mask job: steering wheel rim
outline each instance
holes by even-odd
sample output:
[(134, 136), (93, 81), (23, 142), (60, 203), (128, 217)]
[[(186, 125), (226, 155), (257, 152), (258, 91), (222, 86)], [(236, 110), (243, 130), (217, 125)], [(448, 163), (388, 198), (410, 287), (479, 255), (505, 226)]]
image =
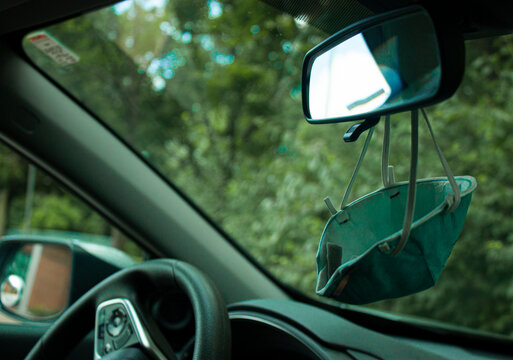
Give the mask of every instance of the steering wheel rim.
[(231, 345), (230, 325), (224, 300), (211, 280), (195, 267), (179, 260), (161, 259), (145, 262), (122, 270), (110, 276), (91, 289), (66, 310), (39, 340), (27, 356), (25, 360), (39, 360), (55, 358), (65, 358), (72, 350), (95, 326), (96, 309), (103, 303), (115, 299), (127, 299), (132, 303), (145, 329), (159, 349), (168, 358), (176, 358), (170, 346), (162, 335), (150, 314), (149, 294), (157, 294), (163, 291), (178, 289), (187, 295), (192, 305), (195, 321), (195, 341), (193, 359), (198, 360), (230, 359)]

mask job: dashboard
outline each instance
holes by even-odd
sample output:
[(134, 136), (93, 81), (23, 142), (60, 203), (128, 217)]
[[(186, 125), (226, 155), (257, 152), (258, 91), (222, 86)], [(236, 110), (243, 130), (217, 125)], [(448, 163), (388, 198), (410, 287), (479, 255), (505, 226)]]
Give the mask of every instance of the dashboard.
[[(494, 359), (513, 359), (511, 356), (480, 352), (462, 347), (430, 341), (387, 335), (363, 327), (325, 310), (299, 302), (283, 300), (260, 299), (236, 303), (228, 306), (232, 337), (232, 359), (237, 360), (243, 359), (248, 360), (260, 359), (271, 360), (280, 359), (309, 360), (335, 360), (350, 359), (355, 360), (398, 359), (465, 359), (471, 360)], [(195, 329), (193, 312), (185, 296), (175, 293), (150, 302), (153, 304), (153, 316), (159, 324), (162, 332), (173, 348), (179, 360), (192, 359)], [(24, 349), (30, 348), (45, 331), (45, 327), (37, 326), (32, 329), (34, 336), (30, 341), (20, 332), (26, 333), (28, 328), (19, 328), (20, 334), (11, 330), (4, 340), (16, 345), (17, 353), (12, 352), (5, 358), (14, 359), (23, 359), (26, 354)], [(74, 350), (67, 359), (93, 359), (94, 332), (92, 331)]]
[(233, 359), (251, 358), (251, 353), (259, 348), (266, 358), (277, 359), (300, 359), (323, 360), (356, 359), (360, 360), (383, 359), (410, 359), (414, 358), (431, 359), (442, 359), (440, 357), (418, 349), (389, 337), (354, 324), (325, 310), (298, 302), (274, 300), (254, 300), (237, 304), (230, 307), (229, 315), (231, 320), (233, 337)]
[(330, 359), (334, 360), (345, 359), (367, 360), (378, 359), (465, 359), (472, 360), (491, 359), (511, 359), (512, 357), (474, 351), (456, 346), (421, 340), (390, 336), (365, 328), (325, 310), (299, 302), (280, 300), (253, 300), (236, 304), (229, 307), (229, 313), (232, 327), (233, 359), (298, 359), (321, 360)]
[[(456, 346), (426, 341), (390, 336), (365, 328), (325, 310), (299, 302), (283, 300), (260, 299), (231, 304), (228, 309), (232, 333), (232, 359), (237, 360), (241, 359), (250, 360), (257, 359), (334, 360), (351, 359), (356, 360), (391, 359), (464, 359), (475, 360), (495, 358), (506, 359), (511, 357), (499, 357), (495, 354), (479, 353)], [(168, 321), (168, 327), (173, 324), (173, 335), (168, 334), (166, 338), (174, 340), (173, 349), (182, 349), (176, 352), (180, 360), (192, 359), (194, 328), (192, 310), (188, 310), (185, 299), (173, 298), (174, 305), (164, 307), (173, 313), (174, 319)], [(162, 312), (156, 318), (165, 319)], [(180, 312), (175, 311), (182, 307)]]

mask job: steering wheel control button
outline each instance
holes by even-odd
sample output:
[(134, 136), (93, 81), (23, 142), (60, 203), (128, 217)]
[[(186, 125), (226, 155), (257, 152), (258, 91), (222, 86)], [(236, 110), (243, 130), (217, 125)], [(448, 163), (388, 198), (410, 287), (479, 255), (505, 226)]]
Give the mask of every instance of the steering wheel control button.
[(118, 337), (122, 332), (124, 328), (127, 321), (126, 313), (120, 308), (118, 308), (112, 312), (109, 319), (107, 327), (107, 331), (111, 337)]
[(115, 349), (119, 349), (123, 347), (128, 341), (130, 338), (132, 334), (130, 327), (131, 326), (127, 326), (120, 336), (119, 336), (115, 339), (113, 339), (113, 344)]

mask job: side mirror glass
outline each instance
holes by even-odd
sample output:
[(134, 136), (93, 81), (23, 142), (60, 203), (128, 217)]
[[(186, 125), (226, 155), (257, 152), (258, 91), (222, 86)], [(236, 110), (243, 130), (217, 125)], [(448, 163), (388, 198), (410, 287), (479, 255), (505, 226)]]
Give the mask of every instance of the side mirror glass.
[(432, 103), (450, 95), (443, 87), (442, 74), (443, 62), (435, 28), (428, 14), (422, 8), (415, 6), (365, 20), (334, 35), (313, 49), (306, 55), (303, 67), (303, 108), (308, 121), (314, 123), (340, 122), (368, 118), (410, 109)]
[(14, 251), (4, 265), (4, 277), (0, 283), (0, 299), (2, 307), (9, 312), (27, 319), (36, 320), (43, 320), (55, 317), (66, 309), (69, 300), (72, 259), (71, 249), (65, 245), (41, 243), (35, 243), (24, 245)]

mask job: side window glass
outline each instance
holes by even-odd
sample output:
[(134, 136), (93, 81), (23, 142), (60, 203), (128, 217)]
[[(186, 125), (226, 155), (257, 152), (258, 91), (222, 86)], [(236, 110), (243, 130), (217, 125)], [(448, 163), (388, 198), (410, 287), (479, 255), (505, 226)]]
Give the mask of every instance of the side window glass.
[[(66, 243), (77, 239), (80, 243), (100, 245), (120, 250), (135, 262), (142, 262), (146, 254), (139, 246), (82, 201), (65, 189), (53, 179), (4, 145), (0, 143), (0, 232), (3, 239), (15, 236), (27, 236), (45, 239), (49, 238), (62, 240)], [(37, 246), (25, 245), (9, 261), (5, 269), (9, 274), (2, 274), (1, 294), (3, 307), (8, 307), (10, 311), (0, 310), (0, 323), (18, 324), (23, 323), (23, 318), (40, 319), (46, 315), (45, 311), (50, 315), (62, 312), (67, 299), (67, 294), (61, 294), (56, 291), (51, 292), (56, 296), (47, 296), (51, 284), (42, 285), (45, 275), (56, 277), (68, 286), (71, 269), (69, 255), (59, 249), (46, 246), (42, 249)], [(11, 312), (23, 315), (14, 317)], [(24, 296), (19, 296), (22, 289)], [(34, 267), (36, 258), (38, 266)]]

